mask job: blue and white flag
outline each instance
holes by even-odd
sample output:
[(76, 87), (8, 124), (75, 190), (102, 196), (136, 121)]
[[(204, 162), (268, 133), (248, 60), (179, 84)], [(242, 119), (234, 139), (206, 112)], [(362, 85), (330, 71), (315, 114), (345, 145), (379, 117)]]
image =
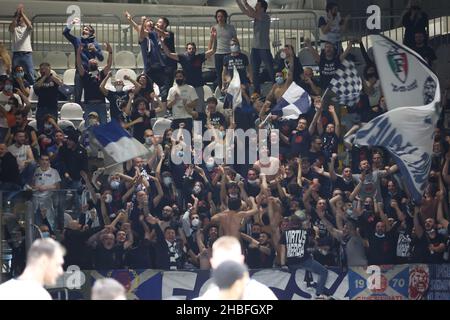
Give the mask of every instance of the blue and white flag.
[(406, 106), (393, 109), (383, 114), (372, 120), (364, 126), (356, 133), (355, 144), (373, 146), (381, 146), (387, 149), (395, 160), (400, 169), (401, 173), (412, 196), (416, 202), (420, 203), (424, 192), (427, 186), (428, 178), (431, 166), (431, 158), (435, 127), (439, 117), (440, 90), (438, 78), (429, 68), (423, 69), (423, 63), (412, 56), (409, 60), (409, 69), (414, 73), (420, 69), (427, 73), (425, 76), (436, 86), (431, 99), (426, 105), (418, 106)]
[(237, 66), (233, 66), (233, 77), (227, 89), (228, 101), (231, 101), (233, 109), (241, 106), (242, 100), (241, 87), (241, 83), (239, 73), (236, 67)]
[(100, 145), (109, 156), (119, 163), (127, 161), (136, 157), (142, 156), (148, 152), (144, 145), (134, 138), (124, 129), (120, 125), (117, 121), (113, 120), (111, 122), (97, 126), (92, 127), (92, 132)]
[(330, 82), (328, 89), (332, 91), (335, 95), (333, 98), (334, 102), (343, 105), (351, 107), (359, 102), (361, 92), (362, 88), (362, 81), (354, 64), (352, 61), (344, 60), (341, 67), (337, 70), (334, 77)]
[(293, 82), (282, 96), (276, 106), (270, 111), (274, 114), (282, 112), (282, 119), (298, 119), (301, 114), (306, 114), (309, 110), (311, 106), (311, 99), (308, 93), (294, 82)]

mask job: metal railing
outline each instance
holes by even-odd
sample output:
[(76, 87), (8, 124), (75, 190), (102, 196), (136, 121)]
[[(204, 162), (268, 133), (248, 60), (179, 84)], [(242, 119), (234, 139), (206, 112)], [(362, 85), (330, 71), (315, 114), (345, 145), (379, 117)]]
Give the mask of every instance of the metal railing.
[[(47, 14), (45, 15), (37, 15), (32, 18), (33, 30), (32, 37), (33, 49), (39, 51), (48, 51), (55, 50), (67, 52), (73, 52), (73, 47), (65, 38), (62, 33), (67, 23), (67, 17), (55, 14)], [(108, 42), (115, 45), (120, 51), (122, 47), (122, 37), (121, 39), (122, 27), (121, 21), (118, 16), (111, 14), (104, 14), (100, 15), (83, 15), (81, 18), (81, 24), (75, 26), (71, 31), (73, 35), (78, 36), (82, 33), (80, 25), (89, 24), (95, 29), (96, 40), (100, 43)]]
[[(291, 44), (299, 52), (301, 45), (305, 38), (315, 39), (319, 39), (318, 19), (317, 15), (314, 11), (300, 10), (284, 11), (286, 10), (273, 10), (268, 12), (271, 18), (271, 23), (270, 36), (272, 53), (276, 54), (280, 48), (286, 44)], [(252, 44), (253, 34), (253, 20), (242, 13), (235, 13), (230, 15), (230, 23), (235, 26), (240, 41), (240, 45), (243, 50), (250, 52)]]
[[(49, 191), (45, 205), (42, 205), (42, 200), (38, 194), (31, 191), (23, 191), (19, 190), (11, 191), (0, 191), (0, 259), (1, 263), (0, 274), (0, 283), (6, 279), (2, 278), (2, 274), (16, 275), (11, 268), (11, 260), (13, 252), (12, 247), (16, 248), (24, 244), (27, 251), (34, 239), (43, 237), (40, 228), (46, 224), (42, 217), (46, 214), (49, 222), (52, 226), (58, 241), (64, 226), (64, 214), (67, 213), (77, 220), (77, 214), (81, 213), (81, 197), (75, 189), (62, 189), (54, 191)], [(10, 236), (9, 238), (2, 232), (6, 230)]]

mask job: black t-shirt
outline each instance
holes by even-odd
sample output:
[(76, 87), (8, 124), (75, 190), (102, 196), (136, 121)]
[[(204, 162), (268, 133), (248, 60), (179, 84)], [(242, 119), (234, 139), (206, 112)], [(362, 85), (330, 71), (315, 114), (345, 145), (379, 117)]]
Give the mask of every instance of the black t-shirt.
[(304, 156), (308, 155), (308, 151), (310, 147), (311, 137), (309, 133), (308, 129), (306, 129), (302, 131), (296, 131), (295, 134), (292, 134), (290, 139), (291, 145), (291, 155), (299, 157), (297, 156), (301, 155)]
[[(239, 54), (235, 56), (229, 55), (225, 56), (223, 60), (224, 66), (228, 75), (232, 78), (233, 76), (234, 65), (236, 68), (239, 74), (242, 85), (243, 84), (249, 83), (249, 79), (248, 79), (246, 70), (249, 63), (248, 57), (244, 54), (240, 53)], [(217, 75), (220, 76), (222, 75)]]
[(369, 243), (368, 260), (369, 264), (374, 265), (380, 265), (393, 264), (395, 261), (395, 254), (397, 246), (397, 239), (392, 232), (388, 232), (382, 237), (377, 236), (375, 233), (370, 234), (369, 239)]
[(86, 103), (89, 103), (91, 101), (104, 101), (105, 98), (103, 94), (100, 90), (100, 85), (105, 76), (103, 70), (98, 73), (99, 74), (85, 72), (82, 78), (82, 82), (84, 90), (84, 98)]
[(337, 135), (334, 133), (329, 133), (325, 132), (322, 136), (322, 140), (323, 144), (322, 149), (324, 152), (326, 156), (326, 158), (330, 158), (332, 154), (333, 153), (337, 153), (338, 151), (338, 144), (339, 140)]
[[(219, 126), (224, 126), (222, 127), (226, 128), (226, 120), (223, 114), (219, 112), (216, 111), (210, 115), (211, 123), (215, 128), (219, 128)], [(206, 119), (206, 114), (204, 113), (199, 113), (198, 117), (196, 120), (198, 121), (202, 121), (203, 126), (202, 126), (204, 131), (205, 130), (207, 129), (206, 126), (207, 123)]]
[(116, 246), (109, 250), (103, 247), (100, 243), (97, 248), (94, 250), (93, 254), (94, 264), (94, 268), (98, 270), (107, 269), (113, 269), (119, 267), (121, 259), (121, 255), (123, 250), (123, 248)]
[(117, 120), (120, 120), (122, 115), (122, 110), (121, 112), (120, 105), (124, 102), (128, 102), (128, 91), (117, 92), (115, 91), (110, 91), (108, 90), (107, 98), (110, 103), (110, 110), (111, 118), (113, 118)]
[(337, 177), (337, 178), (333, 184), (333, 189), (339, 189), (344, 192), (353, 192), (353, 191), (356, 186), (356, 184), (354, 180), (352, 179), (349, 181), (344, 180), (342, 177), (338, 176)]
[(4, 156), (0, 158), (0, 183), (10, 183), (18, 185), (20, 184), (19, 174), (19, 170), (16, 158), (10, 152), (6, 152)]
[(179, 54), (178, 57), (180, 64), (181, 64), (186, 76), (186, 84), (190, 85), (194, 87), (200, 87), (204, 85), (202, 74), (202, 66), (206, 59), (205, 52), (200, 54), (191, 55), (185, 54)]
[(269, 255), (263, 253), (257, 248), (248, 248), (247, 250), (246, 261), (249, 267), (249, 268), (253, 269), (272, 268), (273, 266), (273, 261), (275, 256), (275, 252), (271, 246), (270, 249), (271, 250)]
[(340, 64), (340, 60), (338, 55), (337, 55), (330, 60), (326, 59), (325, 53), (322, 52), (320, 56), (319, 68), (320, 72), (320, 86), (323, 90), (327, 88), (330, 82), (334, 76)]
[(427, 46), (422, 46), (424, 47), (414, 47), (413, 50), (417, 52), (421, 57), (427, 61), (430, 66), (432, 65), (433, 61), (435, 61), (437, 59), (436, 55), (434, 51), (431, 47)]
[(307, 247), (309, 242), (309, 236), (308, 231), (300, 228), (295, 228), (284, 232), (281, 238), (280, 243), (286, 246), (286, 263), (290, 266), (302, 263), (310, 257)]
[[(58, 88), (58, 84), (51, 79), (47, 78), (44, 82), (40, 87), (34, 85), (34, 91), (38, 98), (37, 108), (44, 108), (52, 110), (58, 110), (58, 95), (59, 93)], [(41, 77), (35, 82), (39, 82), (42, 77)]]
[(144, 134), (145, 130), (150, 129), (151, 129), (151, 118), (155, 118), (155, 114), (154, 110), (150, 110), (150, 118), (145, 115), (143, 115), (143, 116), (136, 112), (132, 113), (131, 120), (135, 120), (141, 117), (143, 118), (143, 122), (138, 123), (133, 125), (133, 137), (137, 139), (140, 142), (144, 144), (145, 143)]

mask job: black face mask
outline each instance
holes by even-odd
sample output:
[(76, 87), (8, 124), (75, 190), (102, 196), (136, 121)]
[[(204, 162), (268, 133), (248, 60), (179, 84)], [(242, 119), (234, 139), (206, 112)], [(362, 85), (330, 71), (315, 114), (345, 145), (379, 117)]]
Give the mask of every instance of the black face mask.
[(252, 238), (257, 239), (259, 239), (260, 233), (253, 233), (251, 234)]
[(365, 203), (364, 208), (366, 211), (372, 211), (372, 206), (370, 205), (366, 205)]
[(171, 216), (163, 215), (162, 220), (167, 222), (168, 221), (172, 220), (171, 219)]
[(268, 207), (268, 204), (266, 203), (262, 203), (261, 205), (261, 209), (262, 208), (264, 209)]
[(175, 80), (177, 85), (179, 86), (183, 85), (184, 81), (185, 80), (179, 79), (177, 79)]
[(90, 64), (89, 67), (89, 71), (97, 71), (98, 70), (98, 66), (93, 64)]

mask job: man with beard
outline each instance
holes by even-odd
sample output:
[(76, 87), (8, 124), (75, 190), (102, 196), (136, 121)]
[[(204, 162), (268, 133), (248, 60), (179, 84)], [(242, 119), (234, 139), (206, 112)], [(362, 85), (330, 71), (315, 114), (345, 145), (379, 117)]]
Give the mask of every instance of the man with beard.
[(443, 254), (446, 248), (446, 239), (438, 232), (436, 223), (434, 218), (427, 218), (422, 226), (418, 209), (416, 206), (414, 216), (414, 230), (416, 238), (414, 240), (414, 259), (416, 263), (426, 263), (437, 264), (443, 262)]

